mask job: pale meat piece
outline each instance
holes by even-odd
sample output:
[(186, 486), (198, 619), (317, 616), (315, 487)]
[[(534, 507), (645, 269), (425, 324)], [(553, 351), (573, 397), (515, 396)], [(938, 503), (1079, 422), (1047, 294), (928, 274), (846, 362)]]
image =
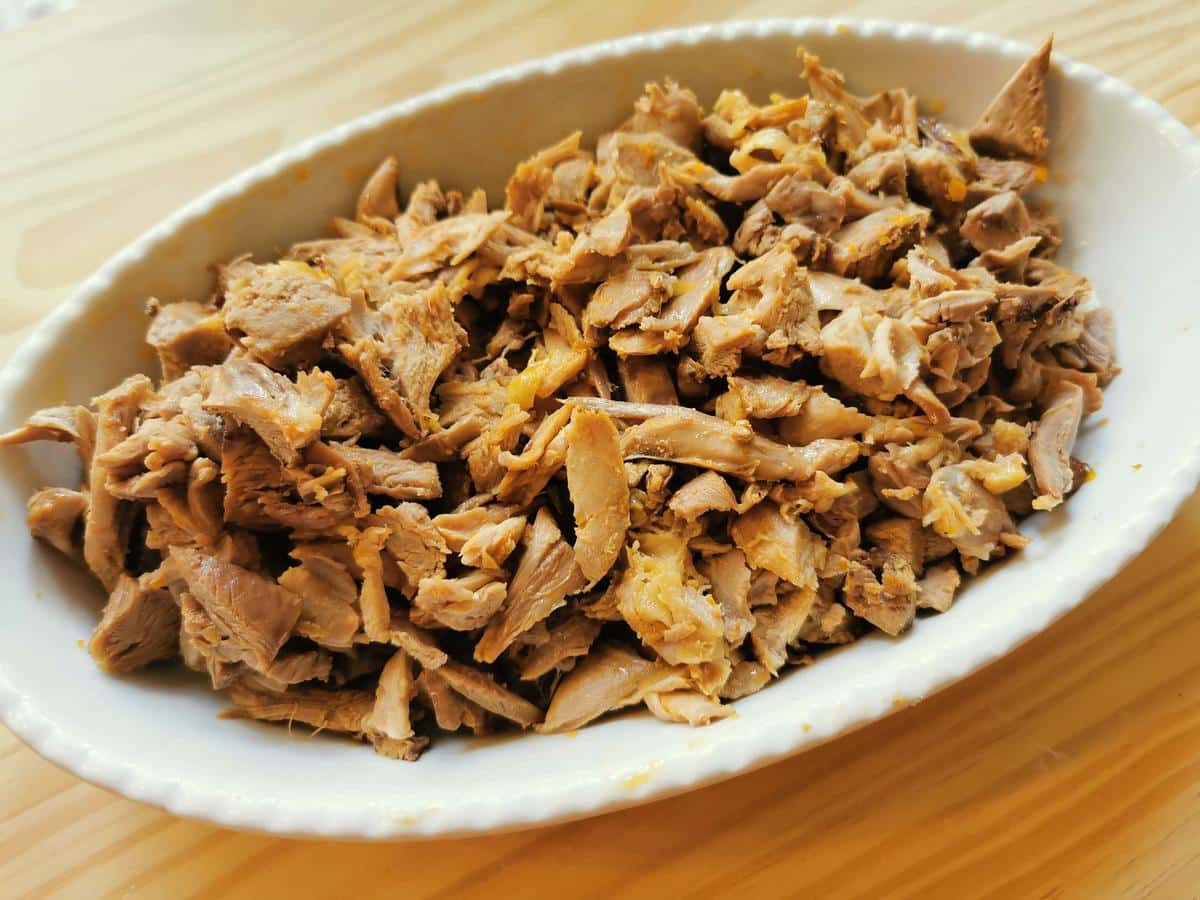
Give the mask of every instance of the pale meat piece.
[(1050, 509), (1060, 504), (1073, 487), (1071, 457), (1083, 413), (1083, 390), (1076, 384), (1065, 381), (1059, 383), (1048, 406), (1035, 426), (1028, 448), (1030, 465), (1040, 494), (1032, 503), (1036, 509)]
[(1038, 159), (1045, 155), (1048, 144), (1046, 134), (1047, 106), (1045, 81), (1049, 70), (1052, 38), (1048, 38), (1038, 51), (1023, 63), (988, 106), (970, 132), (971, 143), (976, 149), (998, 156)]
[(411, 660), (402, 648), (392, 655), (379, 674), (372, 711), (364, 718), (362, 725), (364, 732), (378, 753), (392, 758), (415, 760), (429, 739), (414, 737), (410, 712), (410, 704), (415, 692)]
[(748, 479), (801, 481), (812, 477), (817, 471), (836, 472), (852, 464), (860, 454), (857, 442), (836, 440), (817, 440), (803, 447), (792, 447), (777, 443), (754, 433), (751, 429), (733, 425), (715, 417), (680, 413), (656, 416), (626, 430), (620, 438), (624, 458), (649, 458), (706, 468)]
[(737, 549), (708, 557), (698, 562), (698, 567), (711, 584), (713, 597), (721, 607), (725, 641), (732, 647), (738, 646), (755, 627), (756, 619), (750, 607), (750, 591), (752, 574), (743, 552)]
[(508, 400), (528, 410), (537, 399), (545, 399), (580, 374), (586, 366), (591, 354), (574, 318), (560, 304), (550, 303), (549, 308), (549, 323), (543, 335), (544, 345), (535, 349), (525, 369), (510, 381), (507, 390)]
[(39, 441), (50, 441), (74, 444), (84, 467), (91, 466), (96, 436), (96, 417), (86, 407), (70, 405), (47, 408), (34, 413), (23, 426), (0, 436), (0, 446), (9, 446)]
[(960, 233), (969, 240), (972, 246), (981, 253), (1001, 250), (1030, 235), (1032, 226), (1028, 210), (1017, 192), (1009, 191), (992, 196), (970, 209), (967, 213), (960, 228)]
[(881, 576), (877, 578), (870, 568), (852, 560), (844, 585), (845, 604), (849, 609), (889, 635), (898, 635), (910, 627), (916, 612), (919, 590), (910, 566), (901, 558), (892, 556), (884, 563)]
[(514, 516), (497, 523), (483, 525), (462, 543), (459, 554), (464, 565), (474, 567), (493, 570), (499, 569), (515, 549), (525, 530), (526, 520), (525, 516)]
[(500, 685), (487, 673), (455, 661), (450, 661), (436, 670), (452, 689), (489, 712), (508, 720), (525, 729), (542, 721), (543, 716), (540, 709), (519, 695)]
[(444, 513), (433, 518), (432, 523), (450, 551), (459, 552), (480, 530), (497, 525), (514, 516), (517, 511), (515, 506), (491, 503), (485, 503), (448, 513)]
[(807, 271), (798, 266), (791, 243), (781, 242), (769, 252), (736, 270), (727, 280), (727, 288), (733, 292), (729, 301), (720, 307), (721, 314), (742, 318), (766, 333), (759, 353), (769, 362), (787, 364), (807, 353), (814, 354), (820, 351), (820, 323), (807, 276)]
[(454, 691), (445, 680), (435, 670), (423, 669), (414, 681), (418, 699), (433, 712), (437, 727), (444, 731), (453, 732), (465, 726), (477, 735), (487, 733), (486, 712), (483, 708)]
[(228, 698), (235, 705), (221, 714), (226, 718), (249, 718), (267, 721), (300, 722), (308, 725), (318, 731), (329, 731), (360, 735), (364, 730), (364, 723), (373, 710), (374, 698), (373, 693), (363, 690), (330, 690), (318, 688), (289, 689), (284, 695), (263, 691), (236, 683), (228, 690)]
[(647, 660), (621, 645), (606, 644), (590, 653), (565, 676), (552, 697), (544, 720), (536, 729), (545, 733), (564, 733), (580, 728), (607, 712), (639, 703), (651, 690), (665, 690), (687, 687), (686, 681), (661, 664)]
[(488, 213), (466, 213), (437, 221), (415, 229), (405, 242), (402, 255), (384, 274), (389, 281), (400, 281), (431, 272), (447, 265), (458, 265), (483, 245), (510, 215), (506, 210)]
[(759, 419), (797, 416), (803, 409), (812, 390), (802, 381), (789, 381), (777, 376), (767, 375), (756, 377), (730, 377), (727, 381), (727, 391), (716, 399), (716, 414), (732, 423), (751, 418)]
[(574, 513), (576, 539), (574, 547), (575, 560), (584, 576), (592, 584), (604, 577), (616, 561), (624, 544), (630, 521), (630, 502), (619, 438), (615, 425), (605, 413), (576, 407), (565, 430), (567, 444), (566, 459), (567, 482)]
[(786, 663), (789, 645), (797, 640), (808, 619), (817, 595), (815, 589), (788, 586), (781, 593), (779, 601), (771, 606), (759, 608), (755, 614), (755, 624), (750, 636), (750, 643), (758, 660), (771, 676), (776, 675)]
[(719, 297), (723, 279), (735, 263), (734, 253), (728, 248), (721, 246), (703, 250), (695, 261), (676, 271), (671, 296), (656, 315), (643, 317), (636, 332), (619, 332), (611, 336), (609, 344), (619, 355), (645, 356), (678, 351), (687, 343), (690, 334), (702, 316), (712, 310)]
[(399, 163), (395, 156), (390, 155), (382, 161), (363, 186), (356, 203), (355, 218), (361, 222), (372, 218), (395, 219), (400, 213), (398, 198), (398, 187)]
[(189, 301), (184, 301), (163, 305), (151, 300), (151, 323), (147, 330), (146, 341), (158, 354), (164, 381), (170, 381), (183, 376), (191, 367), (217, 364), (224, 360), (233, 346), (233, 342), (226, 330), (221, 314), (213, 307)]
[(839, 275), (860, 278), (868, 284), (876, 283), (886, 275), (894, 262), (905, 254), (922, 235), (930, 220), (930, 212), (922, 207), (910, 203), (898, 209), (889, 208), (873, 212), (841, 228), (830, 237), (833, 244), (830, 259), (832, 271)]
[(341, 440), (364, 437), (373, 437), (379, 434), (387, 423), (387, 419), (374, 406), (360, 379), (356, 377), (336, 379), (332, 397), (322, 416), (321, 437), (325, 439)]
[(89, 501), (83, 493), (63, 488), (44, 488), (31, 496), (27, 504), (27, 524), (33, 536), (50, 544), (69, 557), (80, 558), (82, 554), (81, 525)]
[(520, 676), (523, 680), (535, 680), (553, 671), (567, 671), (575, 664), (575, 660), (587, 655), (602, 628), (601, 622), (581, 614), (574, 614), (550, 629), (546, 640), (532, 649), (522, 662)]
[(259, 666), (265, 666), (274, 660), (292, 632), (300, 616), (302, 601), (292, 592), (259, 574), (193, 548), (171, 547), (168, 557), (171, 575), (186, 584), (187, 589), (224, 636), (233, 638), (248, 648)]
[(668, 503), (670, 510), (686, 521), (694, 521), (708, 512), (727, 512), (735, 509), (738, 505), (737, 500), (727, 481), (715, 471), (708, 471), (699, 475), (676, 490)]
[(323, 410), (312, 406), (293, 381), (252, 360), (242, 358), (229, 360), (213, 369), (208, 396), (202, 403), (203, 409), (225, 415), (255, 431), (275, 456), (285, 464), (294, 466), (300, 459), (300, 450), (320, 437)]
[(429, 500), (441, 497), (442, 489), (437, 466), (431, 462), (417, 462), (406, 459), (400, 454), (386, 449), (372, 449), (344, 443), (330, 445), (356, 467), (366, 493), (388, 496), (397, 500)]
[(713, 661), (723, 653), (724, 635), (721, 608), (711, 595), (708, 583), (693, 567), (685, 537), (675, 532), (640, 532), (632, 535), (627, 551), (627, 566), (615, 588), (615, 597), (620, 614), (643, 642), (652, 648), (669, 664), (693, 664)]
[(131, 509), (106, 489), (107, 469), (96, 461), (96, 457), (110, 450), (126, 438), (133, 429), (139, 405), (153, 395), (150, 380), (142, 375), (133, 375), (115, 388), (96, 398), (93, 403), (96, 408), (94, 449), (88, 474), (89, 500), (84, 519), (83, 552), (84, 559), (91, 571), (109, 591), (114, 590), (119, 575), (124, 569)]
[(391, 536), (391, 529), (385, 525), (373, 525), (362, 529), (346, 527), (344, 534), (351, 547), (353, 561), (361, 572), (361, 582), (358, 604), (364, 631), (368, 639), (374, 642), (388, 642), (390, 635), (391, 611), (384, 578), (383, 549)]
[(144, 587), (135, 577), (123, 572), (119, 577), (88, 645), (89, 653), (105, 671), (122, 673), (135, 671), (153, 663), (171, 660), (179, 654), (180, 610), (167, 590)]
[(678, 405), (678, 398), (669, 368), (664, 360), (658, 358), (632, 356), (618, 359), (617, 367), (621, 386), (627, 402), (669, 405)]
[(279, 584), (300, 598), (301, 609), (295, 632), (325, 647), (341, 650), (349, 649), (362, 622), (356, 609), (358, 598), (358, 585), (343, 562), (335, 557), (322, 551), (319, 545), (298, 545), (292, 549), (291, 556), (299, 563), (281, 574), (278, 579)]
[(544, 619), (565, 602), (566, 597), (583, 589), (586, 581), (577, 564), (574, 552), (564, 540), (553, 516), (547, 508), (541, 507), (526, 530), (521, 558), (509, 583), (504, 604), (490, 622), (475, 647), (474, 657), (478, 662), (491, 663), (520, 635)]
[(473, 631), (486, 625), (501, 607), (506, 597), (506, 584), (496, 576), (503, 576), (503, 572), (475, 570), (456, 578), (430, 577), (421, 579), (412, 602), (413, 623), (423, 627), (444, 628), (459, 631)]
[(760, 503), (737, 518), (730, 527), (730, 536), (752, 566), (767, 570), (793, 585), (815, 591), (819, 572), (824, 568), (826, 551), (825, 543), (812, 532), (799, 517), (785, 516), (778, 505), (768, 500)]
[(276, 369), (310, 366), (319, 360), (324, 342), (331, 331), (350, 311), (350, 301), (339, 293), (332, 283), (307, 264), (293, 260), (253, 267), (245, 274), (232, 279), (226, 290), (221, 312), (227, 332), (258, 360)]
[(923, 523), (932, 527), (937, 533), (951, 541), (963, 556), (987, 560), (1001, 544), (1003, 537), (1014, 533), (1016, 528), (1002, 500), (990, 492), (960, 464), (941, 467), (934, 472), (923, 494)]
[(954, 564), (945, 562), (931, 566), (919, 583), (918, 607), (932, 609), (938, 612), (947, 612), (953, 604), (956, 591), (961, 583), (961, 576)]
[(795, 415), (788, 415), (778, 421), (777, 427), (778, 435), (783, 442), (795, 445), (805, 445), (821, 439), (845, 439), (864, 433), (871, 422), (871, 417), (843, 403), (820, 388), (810, 387), (800, 410)]
[(673, 691), (647, 693), (645, 699), (646, 706), (655, 717), (668, 722), (682, 722), (694, 727), (707, 725), (714, 721), (735, 715), (733, 708), (722, 704), (695, 690), (677, 690)]

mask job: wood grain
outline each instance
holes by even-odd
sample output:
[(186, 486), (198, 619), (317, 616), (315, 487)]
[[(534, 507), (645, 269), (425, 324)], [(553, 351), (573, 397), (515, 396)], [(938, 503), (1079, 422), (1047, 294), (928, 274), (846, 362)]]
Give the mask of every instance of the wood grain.
[[(533, 832), (395, 847), (305, 842), (242, 834), (178, 819), (87, 785), (42, 760), (0, 728), (0, 894), (7, 896), (403, 896), (407, 898), (484, 896), (679, 897), (804, 895), (822, 897), (1193, 897), (1200, 883), (1200, 561), (1200, 498), (1195, 498), (1140, 558), (1078, 610), (1001, 662), (918, 706), (786, 762), (708, 789), (631, 811)], [(179, 204), (273, 151), (355, 115), (442, 82), (580, 43), (651, 28), (725, 18), (830, 13), (832, 6), (813, 2), (549, 3), (526, 0), (437, 4), (137, 0), (118, 4), (91, 2), (0, 38), (0, 305), (0, 357), (7, 355), (36, 321), (111, 253)], [(865, 0), (838, 5), (837, 15), (916, 19), (990, 31), (1032, 42), (1054, 30), (1057, 49), (1130, 81), (1195, 129), (1200, 123), (1200, 5), (1193, 0), (1066, 0), (1056, 3)]]

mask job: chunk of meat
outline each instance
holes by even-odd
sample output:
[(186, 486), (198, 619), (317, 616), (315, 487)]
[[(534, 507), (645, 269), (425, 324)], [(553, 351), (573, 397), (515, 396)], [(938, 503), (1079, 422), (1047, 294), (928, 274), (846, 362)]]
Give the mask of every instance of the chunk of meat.
[(807, 622), (816, 597), (816, 591), (810, 588), (787, 587), (781, 594), (779, 601), (774, 605), (758, 609), (755, 614), (756, 623), (749, 638), (756, 657), (769, 674), (776, 675), (786, 662), (788, 646), (796, 640)]
[(88, 645), (89, 653), (104, 670), (111, 672), (131, 672), (156, 662), (166, 661), (178, 656), (180, 616), (178, 607), (167, 590), (144, 587), (139, 580), (126, 573), (121, 572)]
[(343, 562), (330, 554), (323, 552), (320, 546), (297, 545), (290, 554), (299, 563), (280, 574), (278, 583), (300, 598), (301, 610), (295, 629), (297, 634), (310, 639), (322, 646), (337, 650), (349, 650), (362, 622), (356, 608), (358, 597), (358, 586)]
[(802, 447), (792, 447), (780, 444), (758, 435), (752, 429), (733, 425), (714, 417), (697, 414), (676, 413), (672, 415), (658, 415), (626, 430), (620, 438), (624, 458), (649, 458), (707, 468), (748, 479), (801, 481), (812, 477), (817, 471), (836, 472), (852, 464), (859, 454), (858, 444), (852, 441), (819, 440)]
[(415, 738), (411, 722), (410, 704), (415, 692), (411, 661), (404, 649), (398, 649), (389, 659), (380, 673), (371, 712), (363, 719), (363, 730), (377, 752), (390, 758), (415, 760), (429, 739)]
[(459, 631), (471, 631), (484, 627), (503, 604), (506, 596), (506, 586), (494, 571), (475, 570), (457, 578), (429, 577), (421, 579), (413, 604), (414, 623), (422, 626), (447, 628)]
[(630, 521), (630, 502), (619, 438), (615, 425), (605, 413), (576, 407), (565, 432), (567, 444), (566, 459), (567, 481), (574, 513), (576, 533), (574, 556), (581, 572), (592, 584), (603, 578), (612, 567), (620, 553)]
[(590, 653), (564, 677), (551, 699), (545, 718), (537, 730), (546, 733), (569, 732), (582, 727), (605, 713), (641, 702), (646, 694), (655, 689), (661, 690), (686, 687), (686, 682), (661, 664), (644, 659), (625, 647), (617, 644), (604, 644)]
[(1073, 487), (1073, 474), (1071, 466), (1071, 457), (1083, 413), (1084, 394), (1081, 386), (1064, 380), (1058, 384), (1049, 404), (1035, 426), (1029, 445), (1029, 460), (1040, 495), (1033, 501), (1034, 509), (1050, 509), (1060, 504)]
[(923, 494), (923, 524), (932, 526), (937, 533), (953, 542), (955, 546), (965, 557), (987, 560), (1000, 544), (1003, 536), (1014, 533), (1015, 527), (1002, 500), (990, 492), (959, 463), (939, 468), (933, 474)]
[(175, 546), (170, 548), (168, 556), (173, 576), (181, 580), (225, 638), (233, 638), (248, 649), (258, 666), (265, 667), (274, 660), (298, 622), (303, 604), (299, 597), (264, 576), (195, 548)]
[(961, 583), (961, 575), (953, 563), (943, 562), (930, 567), (919, 583), (918, 607), (927, 608), (940, 612), (947, 612), (953, 603), (957, 589)]
[(739, 316), (765, 332), (761, 353), (765, 360), (781, 364), (788, 364), (806, 353), (820, 352), (819, 332), (821, 327), (805, 269), (798, 266), (792, 244), (782, 241), (767, 253), (743, 266), (732, 274), (727, 281), (727, 286), (733, 293), (729, 301), (721, 307), (722, 314)]
[(443, 266), (460, 264), (483, 245), (509, 217), (507, 210), (489, 213), (466, 213), (437, 221), (415, 228), (404, 243), (402, 255), (385, 273), (387, 280), (400, 281), (435, 271)]
[(724, 512), (734, 510), (737, 506), (737, 501), (727, 481), (716, 472), (708, 471), (699, 475), (676, 490), (668, 504), (672, 512), (686, 521), (696, 521), (701, 516), (711, 511)]
[(579, 330), (574, 318), (561, 305), (552, 303), (549, 307), (549, 323), (543, 336), (544, 346), (535, 349), (523, 371), (510, 381), (507, 390), (508, 400), (526, 410), (532, 407), (536, 399), (549, 397), (562, 386), (578, 376), (585, 368), (590, 357), (590, 351)]
[(441, 496), (442, 488), (436, 463), (428, 462), (418, 462), (406, 459), (399, 453), (385, 449), (373, 449), (342, 443), (331, 445), (356, 467), (364, 488), (369, 493), (387, 496), (399, 500), (424, 500), (435, 499)]
[(1045, 155), (1048, 144), (1046, 133), (1047, 108), (1046, 79), (1049, 70), (1052, 41), (1052, 36), (1018, 69), (988, 106), (970, 132), (971, 143), (978, 150), (998, 156), (1038, 159)]
[(51, 441), (74, 444), (85, 468), (91, 465), (96, 437), (96, 420), (92, 412), (85, 407), (68, 405), (47, 408), (34, 413), (23, 426), (0, 436), (0, 446), (9, 446), (38, 441)]
[(618, 374), (627, 402), (678, 405), (678, 398), (670, 372), (664, 360), (651, 357), (634, 357), (618, 358)]
[(764, 330), (742, 316), (730, 315), (717, 316), (704, 316), (699, 319), (692, 336), (692, 345), (699, 355), (699, 363), (705, 375), (718, 377), (732, 375), (740, 368), (744, 352), (765, 342)]
[(779, 436), (786, 444), (805, 445), (821, 439), (841, 439), (850, 438), (863, 433), (871, 423), (871, 417), (844, 403), (819, 388), (809, 388), (802, 406), (798, 412), (780, 419), (777, 426)]
[(377, 410), (358, 377), (335, 379), (333, 395), (322, 416), (321, 437), (326, 439), (341, 440), (359, 437), (373, 437), (379, 434), (387, 424), (387, 418)]
[(585, 579), (577, 564), (574, 553), (564, 540), (548, 508), (542, 507), (526, 530), (522, 554), (508, 587), (504, 605), (488, 624), (475, 648), (474, 657), (479, 662), (492, 663), (517, 637), (542, 620), (564, 603), (566, 596), (584, 588)]
[(670, 297), (656, 315), (641, 317), (638, 333), (620, 332), (610, 338), (610, 346), (619, 354), (646, 355), (677, 351), (683, 347), (702, 316), (711, 311), (719, 298), (723, 279), (735, 263), (735, 255), (728, 247), (718, 246), (701, 251), (695, 261), (677, 270)]
[(692, 565), (686, 541), (680, 534), (672, 532), (638, 532), (627, 549), (628, 565), (615, 589), (617, 605), (622, 616), (643, 642), (651, 647), (669, 664), (694, 664), (714, 660), (722, 654), (724, 646), (724, 631), (720, 607), (711, 595), (709, 586)]
[(702, 110), (695, 95), (689, 90), (668, 79), (664, 85), (649, 83), (642, 97), (635, 103), (634, 114), (624, 127), (633, 132), (658, 132), (683, 147), (696, 152), (700, 149), (702, 132), (701, 123)]
[(89, 500), (84, 519), (83, 556), (92, 572), (110, 592), (115, 589), (118, 576), (123, 571), (127, 548), (130, 509), (106, 489), (107, 469), (95, 459), (125, 439), (133, 429), (138, 409), (153, 393), (150, 381), (143, 375), (134, 375), (93, 401), (96, 408), (94, 449), (88, 474)]
[(516, 547), (525, 531), (526, 521), (525, 516), (514, 516), (493, 524), (484, 524), (463, 543), (460, 549), (460, 557), (464, 565), (492, 570), (499, 569)]
[(892, 555), (884, 564), (881, 578), (877, 579), (872, 571), (860, 563), (852, 561), (844, 583), (844, 598), (846, 605), (854, 612), (889, 635), (898, 635), (911, 626), (915, 614), (919, 590), (910, 565), (900, 557)]
[(192, 367), (218, 364), (224, 360), (234, 343), (226, 332), (221, 316), (215, 308), (190, 301), (183, 301), (162, 305), (152, 300), (149, 309), (152, 319), (146, 335), (146, 342), (157, 352), (165, 382), (182, 377)]
[(842, 227), (832, 235), (831, 268), (835, 274), (850, 277), (858, 277), (868, 284), (877, 283), (887, 274), (894, 262), (905, 254), (922, 236), (930, 220), (929, 210), (910, 203), (900, 208), (888, 208), (873, 212)]
[(372, 218), (395, 219), (400, 213), (398, 198), (398, 187), (399, 163), (395, 156), (389, 154), (379, 165), (365, 183), (356, 202), (356, 220), (365, 221)]
[(744, 552), (749, 563), (756, 568), (766, 569), (791, 584), (816, 591), (818, 572), (824, 567), (826, 550), (824, 542), (810, 531), (801, 518), (785, 516), (777, 504), (768, 500), (760, 503), (737, 518), (730, 527), (730, 533), (736, 545)]
[(331, 331), (350, 311), (350, 301), (339, 293), (331, 282), (307, 264), (293, 260), (254, 267), (246, 274), (232, 280), (226, 290), (222, 314), (226, 329), (256, 358), (272, 368), (281, 369), (314, 365), (319, 360), (323, 344)]
[(1028, 211), (1020, 196), (1015, 191), (1007, 191), (988, 198), (969, 210), (960, 227), (960, 232), (980, 252), (1001, 250), (1031, 234), (1032, 226)]
[(300, 461), (300, 450), (319, 437), (322, 423), (321, 410), (311, 405), (293, 381), (252, 360), (241, 358), (229, 360), (212, 370), (210, 390), (202, 405), (204, 409), (225, 415), (254, 430), (278, 459), (289, 466)]
[(522, 664), (519, 676), (524, 680), (535, 680), (551, 672), (569, 670), (578, 658), (586, 656), (601, 630), (602, 622), (577, 613), (571, 615), (550, 629), (547, 640), (533, 648)]
[(735, 715), (733, 708), (722, 704), (695, 690), (677, 690), (673, 691), (647, 693), (645, 699), (646, 706), (655, 717), (668, 722), (682, 722), (695, 727), (709, 724), (714, 721)]
[(756, 619), (750, 607), (751, 570), (747, 563), (745, 554), (740, 550), (732, 550), (702, 559), (697, 566), (711, 584), (713, 597), (721, 607), (725, 641), (732, 647), (739, 646), (756, 625)]
[(539, 708), (512, 691), (496, 683), (489, 674), (452, 660), (437, 670), (438, 674), (457, 692), (489, 712), (507, 719), (524, 728), (532, 726), (542, 721), (542, 712)]
[(44, 488), (31, 496), (27, 504), (27, 523), (31, 533), (34, 537), (45, 541), (69, 557), (78, 558), (82, 555), (81, 526), (89, 501), (83, 493), (62, 488)]
[(319, 731), (329, 731), (360, 735), (364, 730), (364, 722), (373, 711), (374, 698), (371, 692), (362, 690), (331, 690), (319, 688), (289, 689), (284, 695), (260, 690), (241, 684), (234, 684), (227, 693), (234, 706), (221, 714), (226, 718), (249, 718), (267, 721), (302, 722)]

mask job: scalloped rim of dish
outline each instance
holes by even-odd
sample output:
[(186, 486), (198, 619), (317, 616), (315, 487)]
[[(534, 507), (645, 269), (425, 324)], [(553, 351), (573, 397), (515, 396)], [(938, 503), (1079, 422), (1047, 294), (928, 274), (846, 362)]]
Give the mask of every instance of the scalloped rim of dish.
[[(7, 681), (0, 667), (0, 720), (39, 754), (92, 783), (181, 816), (208, 820), (222, 825), (277, 834), (370, 839), (426, 838), (532, 827), (643, 803), (750, 771), (874, 721), (889, 712), (890, 700), (842, 720), (836, 728), (812, 729), (798, 721), (773, 723), (782, 727), (749, 732), (724, 746), (721, 753), (674, 759), (659, 768), (650, 787), (633, 795), (619, 780), (596, 776), (577, 780), (569, 790), (536, 797), (538, 804), (461, 798), (434, 816), (401, 815), (378, 805), (347, 812), (344, 808), (288, 808), (288, 803), (193, 787), (105, 756), (87, 744), (70, 739)], [(385, 107), (299, 143), (246, 170), (178, 210), (120, 251), (41, 321), (0, 374), (0, 404), (11, 405), (18, 380), (41, 363), (69, 325), (83, 314), (91, 299), (173, 235), (183, 223), (204, 217), (212, 208), (326, 148), (345, 143), (386, 122), (460, 97), (485, 93), (496, 86), (634, 53), (710, 41), (733, 42), (747, 37), (790, 36), (800, 40), (811, 35), (873, 37), (884, 35), (900, 41), (950, 43), (1022, 60), (1033, 48), (1017, 41), (955, 28), (871, 19), (771, 18), (689, 26), (608, 40), (486, 73)], [(1169, 522), (1200, 480), (1200, 443), (1186, 448), (1166, 487), (1143, 504), (1141, 514), (1113, 532), (1121, 538), (1096, 547), (1058, 594), (1061, 599), (1006, 633), (1003, 642), (946, 657), (960, 660), (958, 668), (940, 667), (906, 672), (912, 696), (923, 698), (999, 658), (1078, 605), (1136, 555)], [(1055, 62), (1064, 76), (1124, 99), (1200, 166), (1200, 140), (1162, 106), (1115, 77), (1055, 53)]]

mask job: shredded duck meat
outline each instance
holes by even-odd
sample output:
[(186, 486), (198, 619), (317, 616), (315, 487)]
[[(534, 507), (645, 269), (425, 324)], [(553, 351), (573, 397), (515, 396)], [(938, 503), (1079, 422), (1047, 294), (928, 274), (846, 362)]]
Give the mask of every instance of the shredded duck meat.
[(232, 716), (310, 725), (362, 740), (387, 757), (414, 760), (440, 732), (514, 727), (561, 733), (638, 703), (660, 720), (700, 726), (732, 716), (730, 703), (874, 629), (898, 636), (927, 614), (947, 612), (970, 574), (1026, 545), (1019, 520), (1068, 501), (1090, 472), (1075, 454), (1081, 424), (1118, 372), (1112, 313), (1096, 304), (1087, 281), (1055, 261), (1063, 229), (1036, 196), (1044, 172), (1049, 41), (1012, 76), (970, 129), (923, 117), (905, 89), (856, 97), (841, 74), (801, 54), (808, 93), (759, 105), (739, 90), (724, 90), (709, 109), (678, 83), (649, 84), (626, 121), (587, 146), (579, 131), (519, 162), (497, 209), (486, 196), (419, 182), (402, 198), (403, 166), (388, 156), (328, 238), (299, 243), (274, 260), (240, 257), (218, 267), (213, 295), (169, 304), (150, 300), (147, 340), (162, 364), (159, 381), (137, 374), (86, 404), (47, 408), (0, 439), (4, 446), (46, 440), (74, 444), (83, 466), (81, 482), (37, 491), (28, 504), (31, 533), (92, 571), (110, 597), (88, 648), (100, 666), (115, 673), (182, 661), (228, 694)]

